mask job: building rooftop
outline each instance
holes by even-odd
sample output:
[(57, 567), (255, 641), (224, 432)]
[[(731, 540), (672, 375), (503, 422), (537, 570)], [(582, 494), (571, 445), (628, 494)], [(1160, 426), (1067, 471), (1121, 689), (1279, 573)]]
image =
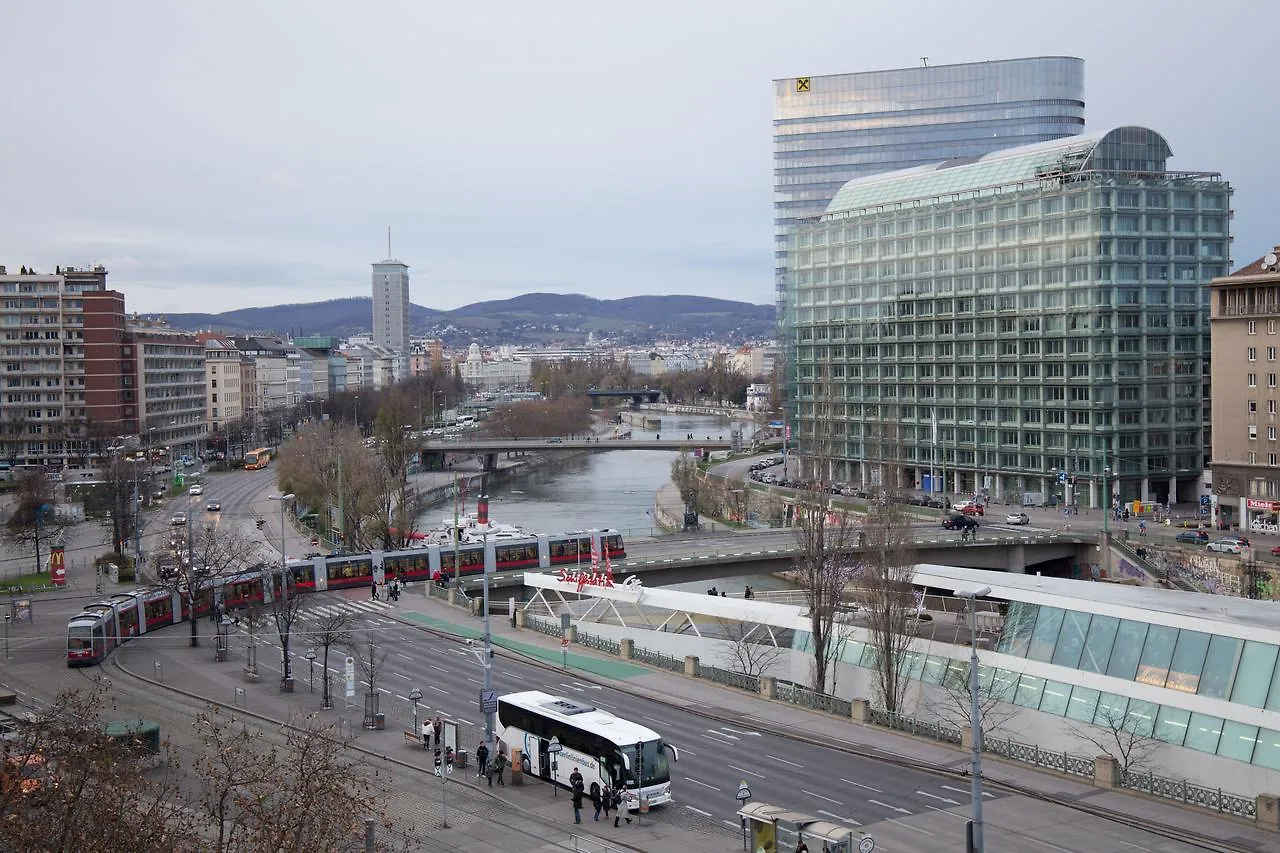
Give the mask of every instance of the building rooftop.
[(991, 588), (990, 598), (1039, 604), (1079, 611), (1115, 615), (1122, 609), (1126, 618), (1184, 627), (1188, 619), (1214, 623), (1201, 628), (1212, 633), (1235, 636), (1254, 628), (1280, 633), (1280, 603), (1193, 592), (971, 569), (930, 564), (916, 565), (915, 584), (941, 589), (966, 590), (987, 586)]
[(1280, 255), (1280, 244), (1275, 249), (1232, 273), (1228, 277), (1265, 275), (1274, 276), (1280, 273), (1280, 267), (1277, 263), (1277, 259)]
[(1001, 150), (976, 158), (960, 158), (851, 180), (838, 191), (826, 210), (827, 216), (883, 205), (943, 196), (1047, 179), (1060, 180), (1088, 172), (1131, 172), (1164, 173), (1166, 161), (1172, 153), (1165, 139), (1154, 130), (1127, 125), (1099, 133), (1069, 137)]

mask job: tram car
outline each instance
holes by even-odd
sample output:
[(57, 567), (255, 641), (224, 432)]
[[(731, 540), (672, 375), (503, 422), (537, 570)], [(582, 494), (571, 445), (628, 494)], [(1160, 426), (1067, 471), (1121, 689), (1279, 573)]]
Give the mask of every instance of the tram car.
[[(184, 590), (162, 585), (118, 594), (87, 606), (68, 622), (68, 667), (99, 664), (115, 647), (136, 636), (191, 619), (210, 616), (217, 602), (228, 611), (271, 601), (275, 590), (281, 589), (281, 569), (260, 569), (213, 578), (197, 592), (193, 607)], [(372, 582), (397, 577), (403, 582), (423, 581), (442, 576), (453, 578), (456, 553), (451, 546), (432, 544), (424, 548), (287, 561), (292, 589), (302, 593), (372, 586)], [(520, 571), (571, 564), (590, 565), (595, 554), (605, 562), (626, 557), (623, 539), (617, 531), (606, 529), (460, 545), (457, 550), (458, 577), (482, 574), (486, 548), (491, 550), (497, 572)]]

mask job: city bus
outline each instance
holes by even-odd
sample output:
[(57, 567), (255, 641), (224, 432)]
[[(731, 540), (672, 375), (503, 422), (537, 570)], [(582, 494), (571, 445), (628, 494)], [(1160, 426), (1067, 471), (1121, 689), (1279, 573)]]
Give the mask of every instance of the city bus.
[[(608, 784), (616, 791), (621, 791), (628, 810), (640, 810), (642, 801), (650, 807), (671, 801), (671, 779), (667, 751), (673, 760), (678, 760), (678, 751), (653, 730), (578, 701), (537, 691), (527, 691), (503, 695), (498, 700), (497, 716), (498, 736), (508, 755), (513, 748), (521, 750), (522, 771), (567, 787), (574, 768), (582, 774), (585, 790), (588, 795)], [(557, 754), (551, 750), (553, 736), (562, 748)]]
[(267, 466), (271, 459), (271, 453), (269, 448), (262, 447), (251, 451), (245, 454), (244, 459), (244, 468), (251, 470), (261, 469)]

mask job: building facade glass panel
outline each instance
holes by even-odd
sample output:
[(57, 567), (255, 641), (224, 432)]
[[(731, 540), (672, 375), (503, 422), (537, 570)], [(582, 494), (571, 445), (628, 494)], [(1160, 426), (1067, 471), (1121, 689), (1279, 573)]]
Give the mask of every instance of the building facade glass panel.
[(1259, 735), (1259, 727), (1232, 721), (1224, 721), (1221, 737), (1218, 748), (1218, 754), (1222, 756), (1245, 762), (1252, 762)]
[(1243, 644), (1239, 639), (1222, 636), (1212, 636), (1198, 685), (1198, 695), (1216, 698), (1226, 698), (1231, 688), (1232, 681), (1236, 674), (1236, 662), (1240, 655)]
[(1120, 623), (1118, 618), (1099, 615), (1094, 615), (1090, 623), (1089, 630), (1080, 663), (1080, 668), (1086, 671), (1101, 674), (1106, 673), (1113, 646)]
[(1093, 720), (1094, 724), (1104, 728), (1119, 729), (1126, 724), (1130, 698), (1107, 692), (1102, 692), (1099, 697)]
[(1160, 706), (1158, 704), (1136, 699), (1132, 699), (1129, 703), (1124, 726), (1127, 730), (1142, 737), (1152, 737)]
[(1253, 763), (1275, 770), (1280, 770), (1280, 731), (1262, 729), (1259, 733), (1259, 738), (1256, 745), (1252, 759)]
[(1066, 713), (1069, 699), (1071, 692), (1071, 685), (1052, 680), (1045, 680), (1039, 711), (1063, 717)]
[[(1187, 630), (1176, 631), (1177, 637), (1171, 661), (1168, 665), (1168, 672), (1163, 686), (1184, 692), (1193, 693), (1197, 692), (1210, 642), (1210, 634)], [(1148, 645), (1152, 643), (1152, 634), (1148, 635)], [(1140, 673), (1139, 680), (1143, 680)]]
[(1013, 704), (1028, 708), (1036, 708), (1040, 706), (1042, 694), (1045, 686), (1045, 678), (1024, 674), (1019, 679), (1017, 688), (1013, 698)]
[(1154, 734), (1157, 739), (1176, 746), (1181, 746), (1186, 740), (1191, 712), (1166, 705), (1161, 707), (1156, 723)]
[(1148, 624), (1131, 620), (1122, 620), (1118, 630), (1110, 659), (1108, 664), (1107, 675), (1127, 680), (1134, 680), (1138, 671), (1139, 663), (1149, 626)]
[(1276, 664), (1280, 648), (1272, 644), (1250, 641), (1245, 641), (1231, 691), (1231, 701), (1262, 709), (1266, 705), (1268, 693), (1280, 690), (1280, 678), (1273, 682), (1273, 673), (1277, 673)]
[(1041, 607), (1034, 628), (1026, 656), (1030, 659), (1046, 662), (1051, 661), (1061, 628), (1064, 616), (1064, 611), (1058, 608), (1050, 607)]
[(1199, 713), (1192, 713), (1188, 725), (1187, 735), (1184, 746), (1212, 754), (1217, 752), (1218, 746), (1222, 731), (1223, 719)]
[(1066, 714), (1067, 717), (1083, 722), (1091, 723), (1094, 719), (1101, 691), (1077, 685), (1072, 688), (1071, 695)]
[(1053, 664), (1073, 668), (1079, 667), (1091, 619), (1091, 614), (1074, 611), (1067, 611), (1063, 619), (1062, 628), (1052, 658)]
[(1003, 653), (1025, 658), (1039, 610), (1038, 606), (1021, 602), (1011, 602), (998, 642), (997, 650)]

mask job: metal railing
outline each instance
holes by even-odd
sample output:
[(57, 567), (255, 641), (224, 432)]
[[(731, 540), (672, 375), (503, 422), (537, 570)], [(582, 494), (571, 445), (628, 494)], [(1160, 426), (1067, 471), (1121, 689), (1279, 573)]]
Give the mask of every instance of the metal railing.
[(852, 702), (827, 694), (812, 690), (790, 682), (778, 681), (775, 685), (776, 690), (775, 697), (780, 700), (812, 709), (847, 717), (851, 716), (852, 710)]
[(633, 647), (633, 660), (637, 662), (676, 672), (684, 672), (684, 660), (639, 647)]
[(620, 655), (621, 647), (619, 642), (603, 637), (587, 633), (580, 630), (576, 632), (576, 643), (596, 649), (602, 652), (616, 656)]
[(760, 693), (760, 677), (739, 672), (706, 665), (700, 663), (697, 672), (697, 677), (702, 679), (747, 691), (756, 694)]
[(547, 619), (525, 612), (525, 626), (546, 635), (558, 638), (562, 638), (564, 633), (559, 620)]
[(1219, 813), (1255, 820), (1256, 816), (1256, 799), (1193, 784), (1184, 780), (1177, 780), (1142, 772), (1129, 771), (1121, 774), (1120, 786), (1157, 797), (1166, 798)]
[(962, 742), (961, 729), (941, 720), (922, 720), (914, 717), (872, 709), (870, 715), (870, 722), (875, 725), (907, 732), (913, 735), (927, 736), (943, 742), (958, 744)]
[(983, 742), (984, 751), (1015, 761), (1053, 770), (1066, 774), (1092, 779), (1095, 775), (1095, 760), (1080, 756), (1074, 756), (1064, 752), (1042, 750), (1036, 745), (1026, 744), (1008, 739), (999, 739), (984, 735)]

